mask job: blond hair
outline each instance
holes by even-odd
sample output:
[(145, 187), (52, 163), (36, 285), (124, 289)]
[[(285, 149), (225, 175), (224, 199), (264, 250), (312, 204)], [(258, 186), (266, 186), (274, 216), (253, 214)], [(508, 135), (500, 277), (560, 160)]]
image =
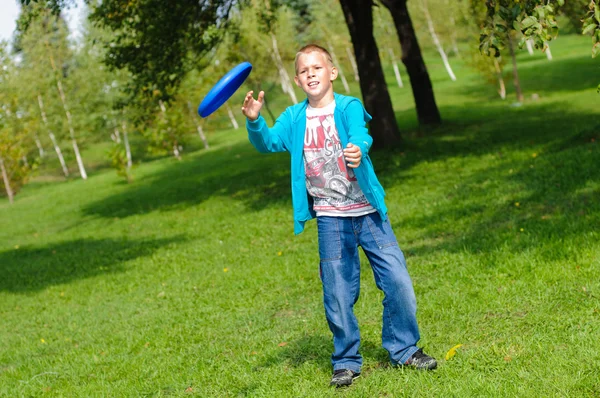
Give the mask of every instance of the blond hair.
[(318, 52), (324, 55), (328, 63), (333, 67), (333, 61), (331, 56), (329, 52), (325, 48), (320, 46), (316, 44), (308, 44), (303, 47), (296, 53), (295, 60), (295, 70), (297, 75), (298, 69), (298, 60), (301, 54), (308, 54), (312, 52)]

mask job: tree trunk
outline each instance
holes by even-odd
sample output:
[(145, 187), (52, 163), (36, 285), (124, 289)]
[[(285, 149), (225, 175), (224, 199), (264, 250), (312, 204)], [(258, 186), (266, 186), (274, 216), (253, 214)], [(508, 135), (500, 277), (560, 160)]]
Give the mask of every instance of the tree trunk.
[(187, 100), (187, 105), (197, 130), (200, 137), (203, 142), (204, 146), (205, 149), (209, 149), (209, 145), (206, 137), (203, 131), (202, 126), (198, 122), (196, 118), (197, 117), (190, 102), (188, 101)]
[(533, 44), (533, 40), (531, 39), (527, 39), (525, 43), (526, 43), (526, 47), (528, 51), (529, 55), (534, 55)]
[(515, 88), (518, 102), (522, 103), (524, 99), (521, 88), (520, 84), (520, 80), (518, 75), (516, 55), (515, 52), (513, 38), (509, 33), (508, 38), (508, 44), (513, 66), (513, 84)]
[(62, 87), (60, 76), (55, 64), (50, 47), (47, 40), (46, 40), (45, 44), (48, 52), (48, 56), (57, 81), (57, 86), (60, 96), (63, 107), (66, 115), (71, 138), (74, 151), (78, 165), (81, 177), (85, 180), (87, 179), (87, 174), (85, 170), (76, 139), (75, 134), (73, 127), (71, 115), (66, 102), (66, 97)]
[(431, 81), (423, 59), (413, 26), (406, 4), (406, 0), (380, 0), (385, 7), (389, 9), (393, 18), (402, 49), (402, 60), (406, 68), (410, 79), (417, 112), (418, 119), (420, 124), (424, 125), (441, 124), (441, 117), (437, 107)]
[(67, 119), (72, 144), (76, 158), (80, 173), (81, 177), (85, 180), (87, 179), (87, 175), (78, 146), (76, 139), (71, 116), (70, 112), (66, 103), (66, 98), (62, 86), (61, 81), (57, 79), (57, 85), (60, 95), (63, 106)]
[(494, 59), (494, 64), (499, 84), (499, 88), (498, 92), (502, 99), (504, 100), (506, 97), (506, 93), (505, 82), (504, 82), (502, 69), (497, 59), (495, 57)]
[(14, 195), (10, 185), (10, 183), (6, 169), (2, 157), (0, 157), (0, 169), (3, 179), (5, 187), (5, 190), (7, 194), (10, 203), (12, 204)]
[(544, 53), (545, 51), (548, 60), (551, 61), (553, 59), (549, 44), (548, 42), (545, 42), (545, 48)]
[[(177, 140), (171, 133), (171, 127), (167, 126), (167, 130), (169, 137), (173, 139), (173, 148), (172, 146), (173, 154), (176, 159), (181, 160), (181, 158), (178, 141)], [(164, 120), (166, 120), (166, 108), (162, 100), (159, 100), (159, 105), (163, 119)]]
[(45, 113), (42, 98), (38, 93), (38, 103), (40, 110), (43, 122), (46, 127), (48, 131), (48, 134), (51, 140), (56, 153), (62, 168), (65, 177), (69, 176), (68, 168), (67, 167), (61, 150), (57, 143), (55, 136), (49, 128), (47, 118)]
[(132, 166), (132, 158), (128, 136), (126, 123), (123, 119), (122, 124), (123, 139), (126, 151), (127, 165), (127, 170), (128, 176), (130, 170)]
[(38, 149), (40, 157), (41, 158), (43, 158), (45, 156), (45, 152), (42, 146), (41, 142), (37, 133), (35, 133), (34, 136), (34, 140)]
[(233, 113), (231, 108), (228, 103), (225, 103), (225, 106), (229, 117), (233, 128), (237, 130), (238, 128), (239, 130), (239, 125)]
[(366, 109), (374, 117), (370, 124), (370, 130), (374, 140), (374, 145), (378, 147), (388, 147), (401, 143), (401, 138), (382, 68), (377, 45), (373, 36), (372, 0), (340, 0), (342, 8), (350, 33), (359, 70), (360, 85)]
[(442, 46), (436, 33), (434, 28), (433, 21), (428, 10), (426, 1), (422, 0), (421, 6), (428, 25), (429, 32), (436, 47), (441, 57), (445, 67), (452, 81), (456, 81), (456, 76), (455, 76), (448, 60), (448, 58)]
[(290, 97), (293, 103), (297, 104), (298, 102), (291, 80), (281, 58), (278, 48), (277, 40), (274, 34), (271, 33), (272, 45), (273, 51), (272, 56), (275, 61), (280, 75), (282, 86), (288, 88), (284, 90)]
[(338, 61), (337, 57), (334, 51), (333, 45), (329, 42), (327, 44), (329, 48), (329, 51), (332, 57), (333, 64), (335, 65), (337, 69), (346, 93), (348, 94), (350, 93), (350, 89), (344, 73), (342, 68)]
[(359, 82), (360, 81), (359, 74), (355, 58), (350, 47), (346, 47), (346, 51), (350, 62), (353, 69), (355, 81)]
[(404, 88), (403, 83), (400, 73), (399, 69), (394, 52), (393, 52), (392, 48), (388, 47), (387, 50), (391, 60), (393, 67), (397, 83), (400, 88)]

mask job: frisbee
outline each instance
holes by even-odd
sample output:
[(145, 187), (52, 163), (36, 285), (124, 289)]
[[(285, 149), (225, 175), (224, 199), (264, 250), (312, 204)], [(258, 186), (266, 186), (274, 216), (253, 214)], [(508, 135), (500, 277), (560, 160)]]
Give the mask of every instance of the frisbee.
[(233, 95), (246, 79), (252, 70), (252, 65), (248, 62), (243, 62), (233, 68), (217, 82), (203, 99), (198, 108), (198, 114), (204, 118), (210, 115), (215, 111)]

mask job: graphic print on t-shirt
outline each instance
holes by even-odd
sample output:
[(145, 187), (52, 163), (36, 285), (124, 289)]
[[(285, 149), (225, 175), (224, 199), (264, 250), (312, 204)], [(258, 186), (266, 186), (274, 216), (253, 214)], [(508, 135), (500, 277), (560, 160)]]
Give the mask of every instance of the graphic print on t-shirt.
[(304, 149), (306, 180), (306, 185), (310, 194), (314, 199), (313, 207), (317, 214), (321, 211), (336, 212), (361, 211), (371, 207), (360, 189), (353, 170), (347, 167), (343, 154), (343, 150), (335, 124), (333, 113), (335, 106), (335, 101), (323, 108), (313, 108), (309, 106), (307, 110), (306, 130), (304, 142)]

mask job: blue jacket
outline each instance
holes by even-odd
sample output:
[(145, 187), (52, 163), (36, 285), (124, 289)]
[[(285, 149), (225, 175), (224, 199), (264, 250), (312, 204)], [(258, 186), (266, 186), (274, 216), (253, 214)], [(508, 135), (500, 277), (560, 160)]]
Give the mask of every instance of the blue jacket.
[[(308, 99), (298, 104), (288, 107), (278, 118), (272, 128), (268, 127), (264, 118), (260, 116), (254, 121), (247, 120), (246, 125), (251, 143), (261, 153), (288, 151), (291, 155), (291, 176), (292, 198), (294, 214), (294, 231), (296, 235), (303, 231), (305, 222), (315, 217), (315, 213), (312, 207), (312, 200), (306, 188), (304, 163), (303, 154), (306, 125), (306, 111)], [(385, 221), (387, 214), (387, 210), (384, 200), (385, 193), (375, 174), (368, 152), (372, 144), (372, 139), (365, 125), (372, 119), (358, 99), (353, 97), (334, 94), (336, 105), (334, 113), (335, 124), (344, 148), (350, 143), (359, 146), (362, 153), (361, 165), (354, 170), (359, 185), (369, 202), (379, 213)]]

